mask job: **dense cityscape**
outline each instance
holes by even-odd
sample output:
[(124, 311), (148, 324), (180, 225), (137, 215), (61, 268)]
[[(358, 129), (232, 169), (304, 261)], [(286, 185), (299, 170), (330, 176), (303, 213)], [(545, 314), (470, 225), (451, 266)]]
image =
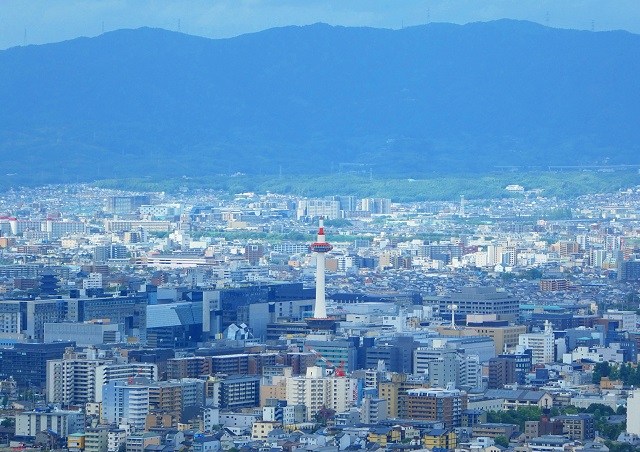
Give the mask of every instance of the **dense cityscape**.
[(515, 184), (507, 185), (501, 198), (400, 203), (390, 199), (338, 195), (316, 199), (273, 193), (226, 193), (183, 186), (177, 193), (133, 193), (77, 184), (11, 189), (0, 196), (0, 387), (2, 399), (0, 441), (16, 450), (35, 448), (93, 452), (419, 450), (618, 451), (640, 446), (640, 372), (638, 365), (640, 294), (640, 187), (564, 200)]

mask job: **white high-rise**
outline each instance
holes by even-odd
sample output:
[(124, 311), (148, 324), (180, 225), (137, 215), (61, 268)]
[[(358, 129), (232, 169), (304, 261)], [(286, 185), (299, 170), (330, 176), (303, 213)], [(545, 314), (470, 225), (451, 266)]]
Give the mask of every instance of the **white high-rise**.
[(538, 333), (521, 334), (519, 337), (519, 345), (523, 346), (526, 349), (532, 349), (532, 364), (543, 364), (553, 362), (555, 358), (554, 353), (554, 337), (550, 322), (547, 321), (545, 325), (545, 331)]
[(315, 366), (307, 368), (306, 376), (290, 377), (286, 379), (286, 399), (290, 405), (305, 405), (307, 410), (307, 418), (311, 419), (324, 407), (331, 409), (338, 413), (345, 411), (354, 403), (354, 393), (353, 388), (356, 380), (346, 377), (326, 376), (324, 368)]
[(128, 424), (139, 430), (145, 429), (146, 417), (149, 413), (149, 386), (140, 384), (131, 384), (127, 381), (113, 381), (105, 385), (103, 392), (102, 409), (102, 418), (105, 423)]
[(640, 437), (640, 389), (635, 389), (637, 390), (630, 391), (629, 395), (627, 399), (627, 420), (626, 424), (627, 426), (626, 431), (630, 434), (634, 434)]

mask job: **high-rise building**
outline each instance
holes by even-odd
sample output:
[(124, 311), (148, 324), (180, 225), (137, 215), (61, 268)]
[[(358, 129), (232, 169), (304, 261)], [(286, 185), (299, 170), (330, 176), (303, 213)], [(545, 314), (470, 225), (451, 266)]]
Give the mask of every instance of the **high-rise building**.
[(493, 358), (489, 360), (489, 370), (488, 389), (502, 389), (505, 385), (517, 382), (517, 379), (515, 365), (515, 360), (506, 358), (499, 357), (497, 358)]
[(149, 386), (144, 384), (134, 383), (130, 383), (127, 381), (111, 381), (105, 387), (103, 391), (102, 410), (102, 418), (105, 423), (127, 424), (132, 426), (136, 429), (141, 430), (145, 429), (146, 418), (149, 413)]
[(429, 386), (428, 381), (423, 378), (419, 379), (409, 378), (407, 374), (393, 374), (390, 381), (381, 381), (379, 384), (379, 396), (387, 401), (387, 418), (407, 418), (407, 413), (406, 401), (409, 390), (419, 388), (425, 388)]
[(627, 426), (626, 431), (630, 434), (634, 434), (640, 437), (640, 389), (636, 389), (629, 392), (627, 400)]
[(288, 377), (286, 387), (287, 401), (293, 405), (302, 405), (306, 406), (308, 419), (313, 419), (316, 414), (323, 408), (331, 409), (338, 413), (346, 411), (354, 401), (353, 394), (353, 388), (355, 384), (355, 380), (346, 377), (332, 376), (327, 376), (324, 368), (315, 366), (307, 369), (306, 376)]
[(369, 212), (373, 214), (391, 214), (391, 200), (387, 198), (366, 198), (361, 200), (361, 210)]
[(362, 401), (361, 413), (362, 419), (362, 423), (367, 424), (378, 424), (379, 422), (387, 419), (387, 400), (382, 398), (375, 398), (368, 394), (367, 393)]
[(530, 333), (521, 335), (519, 341), (520, 341), (519, 345), (523, 346), (526, 349), (532, 349), (532, 364), (541, 364), (550, 363), (555, 360), (554, 345), (554, 337), (550, 322), (547, 322), (544, 331), (537, 333)]
[(86, 429), (85, 434), (85, 447), (84, 452), (108, 452), (108, 447), (109, 427), (104, 426), (102, 427), (90, 428)]
[(340, 202), (335, 200), (324, 200), (312, 199), (310, 200), (301, 200), (298, 202), (297, 213), (297, 218), (300, 219), (304, 217), (315, 218), (321, 217), (327, 219), (335, 219), (340, 218)]
[(632, 255), (629, 260), (618, 259), (618, 273), (617, 278), (621, 281), (636, 281), (640, 280), (640, 255)]
[(260, 244), (249, 244), (245, 246), (244, 255), (246, 260), (252, 265), (257, 264), (264, 255), (265, 251), (264, 250), (264, 246)]
[(47, 402), (65, 405), (81, 405), (91, 402), (98, 402), (102, 400), (104, 386), (112, 381), (127, 381), (135, 377), (140, 377), (155, 381), (158, 377), (156, 365), (144, 363), (117, 363), (112, 359), (100, 357), (97, 350), (91, 348), (79, 353), (70, 346), (61, 359), (47, 361)]
[(260, 377), (256, 376), (233, 375), (223, 378), (218, 378), (207, 380), (207, 398), (212, 399), (213, 405), (223, 409), (253, 408), (260, 405)]
[(448, 353), (444, 353), (438, 358), (428, 363), (429, 379), (432, 386), (441, 387), (446, 387), (450, 385), (459, 388), (465, 388), (472, 389), (481, 388), (482, 382), (481, 366), (477, 355), (467, 355), (451, 351)]

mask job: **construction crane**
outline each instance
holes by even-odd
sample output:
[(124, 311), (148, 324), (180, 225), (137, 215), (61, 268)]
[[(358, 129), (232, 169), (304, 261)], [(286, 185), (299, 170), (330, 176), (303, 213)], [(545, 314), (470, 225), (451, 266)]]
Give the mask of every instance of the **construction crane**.
[(337, 368), (328, 360), (318, 352), (309, 345), (305, 344), (305, 346), (309, 351), (315, 355), (317, 359), (321, 360), (325, 365), (327, 369), (332, 370), (334, 376), (344, 377), (346, 375), (344, 369), (344, 361), (341, 361)]
[(137, 378), (141, 373), (144, 369), (145, 368), (141, 368), (143, 367), (139, 368), (135, 375), (128, 378), (128, 383), (129, 385), (133, 384), (135, 378)]

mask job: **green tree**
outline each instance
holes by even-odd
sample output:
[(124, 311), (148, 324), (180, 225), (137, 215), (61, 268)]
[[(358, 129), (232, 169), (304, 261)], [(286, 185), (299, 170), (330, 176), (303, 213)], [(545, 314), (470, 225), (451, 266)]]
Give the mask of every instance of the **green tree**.
[(494, 440), (496, 445), (499, 445), (505, 447), (509, 447), (509, 440), (506, 436), (502, 435), (499, 435), (494, 438)]
[(538, 407), (521, 407), (515, 410), (492, 411), (487, 414), (488, 423), (500, 423), (515, 424), (519, 426), (521, 431), (524, 431), (524, 426), (526, 421), (539, 420), (542, 416), (542, 410)]
[(606, 442), (605, 440), (605, 445), (609, 448), (609, 452), (635, 452), (636, 450), (634, 446), (628, 443), (624, 443), (608, 440)]
[(10, 428), (8, 427), (12, 427), (14, 424), (14, 419), (12, 418), (6, 418), (0, 422), (0, 426)]
[(611, 371), (611, 367), (609, 362), (601, 362), (603, 363), (598, 363), (594, 366), (592, 380), (593, 384), (599, 384), (602, 377), (609, 377)]

